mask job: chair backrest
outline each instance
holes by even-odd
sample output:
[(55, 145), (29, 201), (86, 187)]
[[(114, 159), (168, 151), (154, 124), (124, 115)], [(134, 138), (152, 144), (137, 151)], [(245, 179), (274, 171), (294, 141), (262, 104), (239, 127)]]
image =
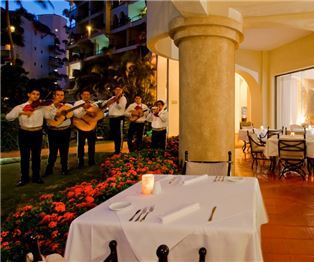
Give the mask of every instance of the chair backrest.
[(251, 152), (255, 152), (260, 151), (261, 147), (265, 147), (264, 146), (260, 141), (260, 140), (257, 135), (256, 133), (251, 132), (247, 132), (247, 135), (249, 139), (249, 143), (251, 148)]
[(278, 145), (279, 159), (301, 160), (306, 158), (306, 145), (305, 140), (294, 140), (288, 139), (290, 140), (279, 140)]
[(267, 133), (267, 138), (269, 138), (273, 136), (277, 136), (279, 139), (279, 135), (282, 135), (284, 132), (284, 127), (281, 128), (283, 129), (270, 129), (269, 126), (267, 131), (266, 135)]
[(110, 253), (104, 260), (104, 262), (118, 262), (117, 247), (117, 241), (115, 240), (111, 240), (109, 243)]
[(185, 151), (185, 161), (184, 174), (191, 175), (199, 175), (206, 174), (212, 176), (229, 176), (231, 175), (232, 155), (231, 151), (228, 152), (228, 160), (226, 161), (189, 161), (188, 158), (188, 151)]

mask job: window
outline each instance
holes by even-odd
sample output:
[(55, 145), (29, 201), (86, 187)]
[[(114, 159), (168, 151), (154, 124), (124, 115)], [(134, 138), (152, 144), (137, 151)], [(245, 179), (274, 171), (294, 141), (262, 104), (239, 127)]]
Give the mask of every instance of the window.
[(287, 74), (276, 76), (276, 116), (275, 114), (276, 122), (276, 127), (280, 128), (283, 126), (289, 127), (289, 125), (294, 124), (300, 124), (298, 125), (314, 123), (314, 67), (309, 69), (303, 70)]
[(34, 62), (34, 66), (38, 65), (36, 64), (38, 63)]
[(34, 47), (35, 52), (37, 49), (37, 47)]

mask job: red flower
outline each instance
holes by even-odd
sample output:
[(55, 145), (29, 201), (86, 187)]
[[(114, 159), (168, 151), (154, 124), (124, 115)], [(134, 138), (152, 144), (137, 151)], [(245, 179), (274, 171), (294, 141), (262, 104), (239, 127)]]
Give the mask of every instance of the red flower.
[(94, 198), (90, 196), (87, 196), (85, 199), (87, 203), (93, 203), (94, 202)]
[(57, 226), (57, 222), (51, 221), (48, 225), (49, 228), (55, 228)]
[(51, 238), (55, 238), (59, 235), (59, 231), (58, 230), (54, 230), (51, 234)]
[(58, 212), (64, 212), (66, 208), (65, 204), (62, 202), (53, 202), (53, 203), (55, 206), (55, 210)]
[(27, 205), (23, 207), (22, 210), (24, 211), (28, 211), (32, 209), (34, 207), (30, 205)]
[(75, 214), (70, 212), (66, 212), (63, 216), (63, 218), (66, 220), (64, 221), (72, 220), (75, 216)]
[(53, 195), (54, 194), (44, 194), (40, 196), (40, 200), (48, 200), (52, 199)]
[(15, 229), (13, 233), (13, 237), (20, 236), (22, 233), (20, 229)]
[(9, 233), (9, 231), (2, 231), (1, 234), (2, 237), (6, 237)]

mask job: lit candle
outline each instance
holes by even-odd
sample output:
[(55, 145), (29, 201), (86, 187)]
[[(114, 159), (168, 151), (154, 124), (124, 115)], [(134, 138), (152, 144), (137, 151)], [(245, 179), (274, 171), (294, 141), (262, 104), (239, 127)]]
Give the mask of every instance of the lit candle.
[(260, 128), (262, 131), (264, 128), (262, 124)]
[(145, 196), (146, 195), (152, 194), (154, 187), (154, 175), (150, 174), (146, 174), (142, 176), (142, 192)]
[(291, 132), (291, 136), (294, 136), (296, 134), (293, 132)]

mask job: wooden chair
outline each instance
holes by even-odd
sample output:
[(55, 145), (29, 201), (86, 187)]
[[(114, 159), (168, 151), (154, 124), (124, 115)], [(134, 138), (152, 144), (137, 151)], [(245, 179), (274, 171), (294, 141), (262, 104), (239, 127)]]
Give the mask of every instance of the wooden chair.
[(104, 262), (118, 262), (117, 249), (117, 241), (113, 240), (109, 242), (110, 253), (108, 257), (107, 255), (107, 258), (105, 258)]
[(231, 175), (232, 155), (231, 151), (228, 152), (228, 160), (226, 161), (190, 161), (188, 157), (188, 151), (185, 151), (185, 159), (183, 171), (183, 174), (190, 175), (199, 175), (206, 174), (212, 176), (229, 176)]
[(288, 139), (290, 140), (279, 140), (278, 145), (279, 159), (279, 163), (283, 166), (280, 172), (280, 178), (289, 172), (295, 172), (299, 174), (304, 180), (306, 175), (306, 174), (303, 168), (306, 158), (306, 145), (305, 140), (292, 140)]
[[(247, 134), (249, 139), (250, 148), (252, 159), (253, 159), (251, 168), (253, 169), (254, 167), (255, 162), (256, 164), (256, 168), (258, 165), (258, 160), (270, 160), (264, 155), (265, 143), (262, 143), (256, 133), (252, 133), (248, 132)], [(273, 167), (273, 161), (271, 161), (271, 164), (270, 169), (274, 168)]]

